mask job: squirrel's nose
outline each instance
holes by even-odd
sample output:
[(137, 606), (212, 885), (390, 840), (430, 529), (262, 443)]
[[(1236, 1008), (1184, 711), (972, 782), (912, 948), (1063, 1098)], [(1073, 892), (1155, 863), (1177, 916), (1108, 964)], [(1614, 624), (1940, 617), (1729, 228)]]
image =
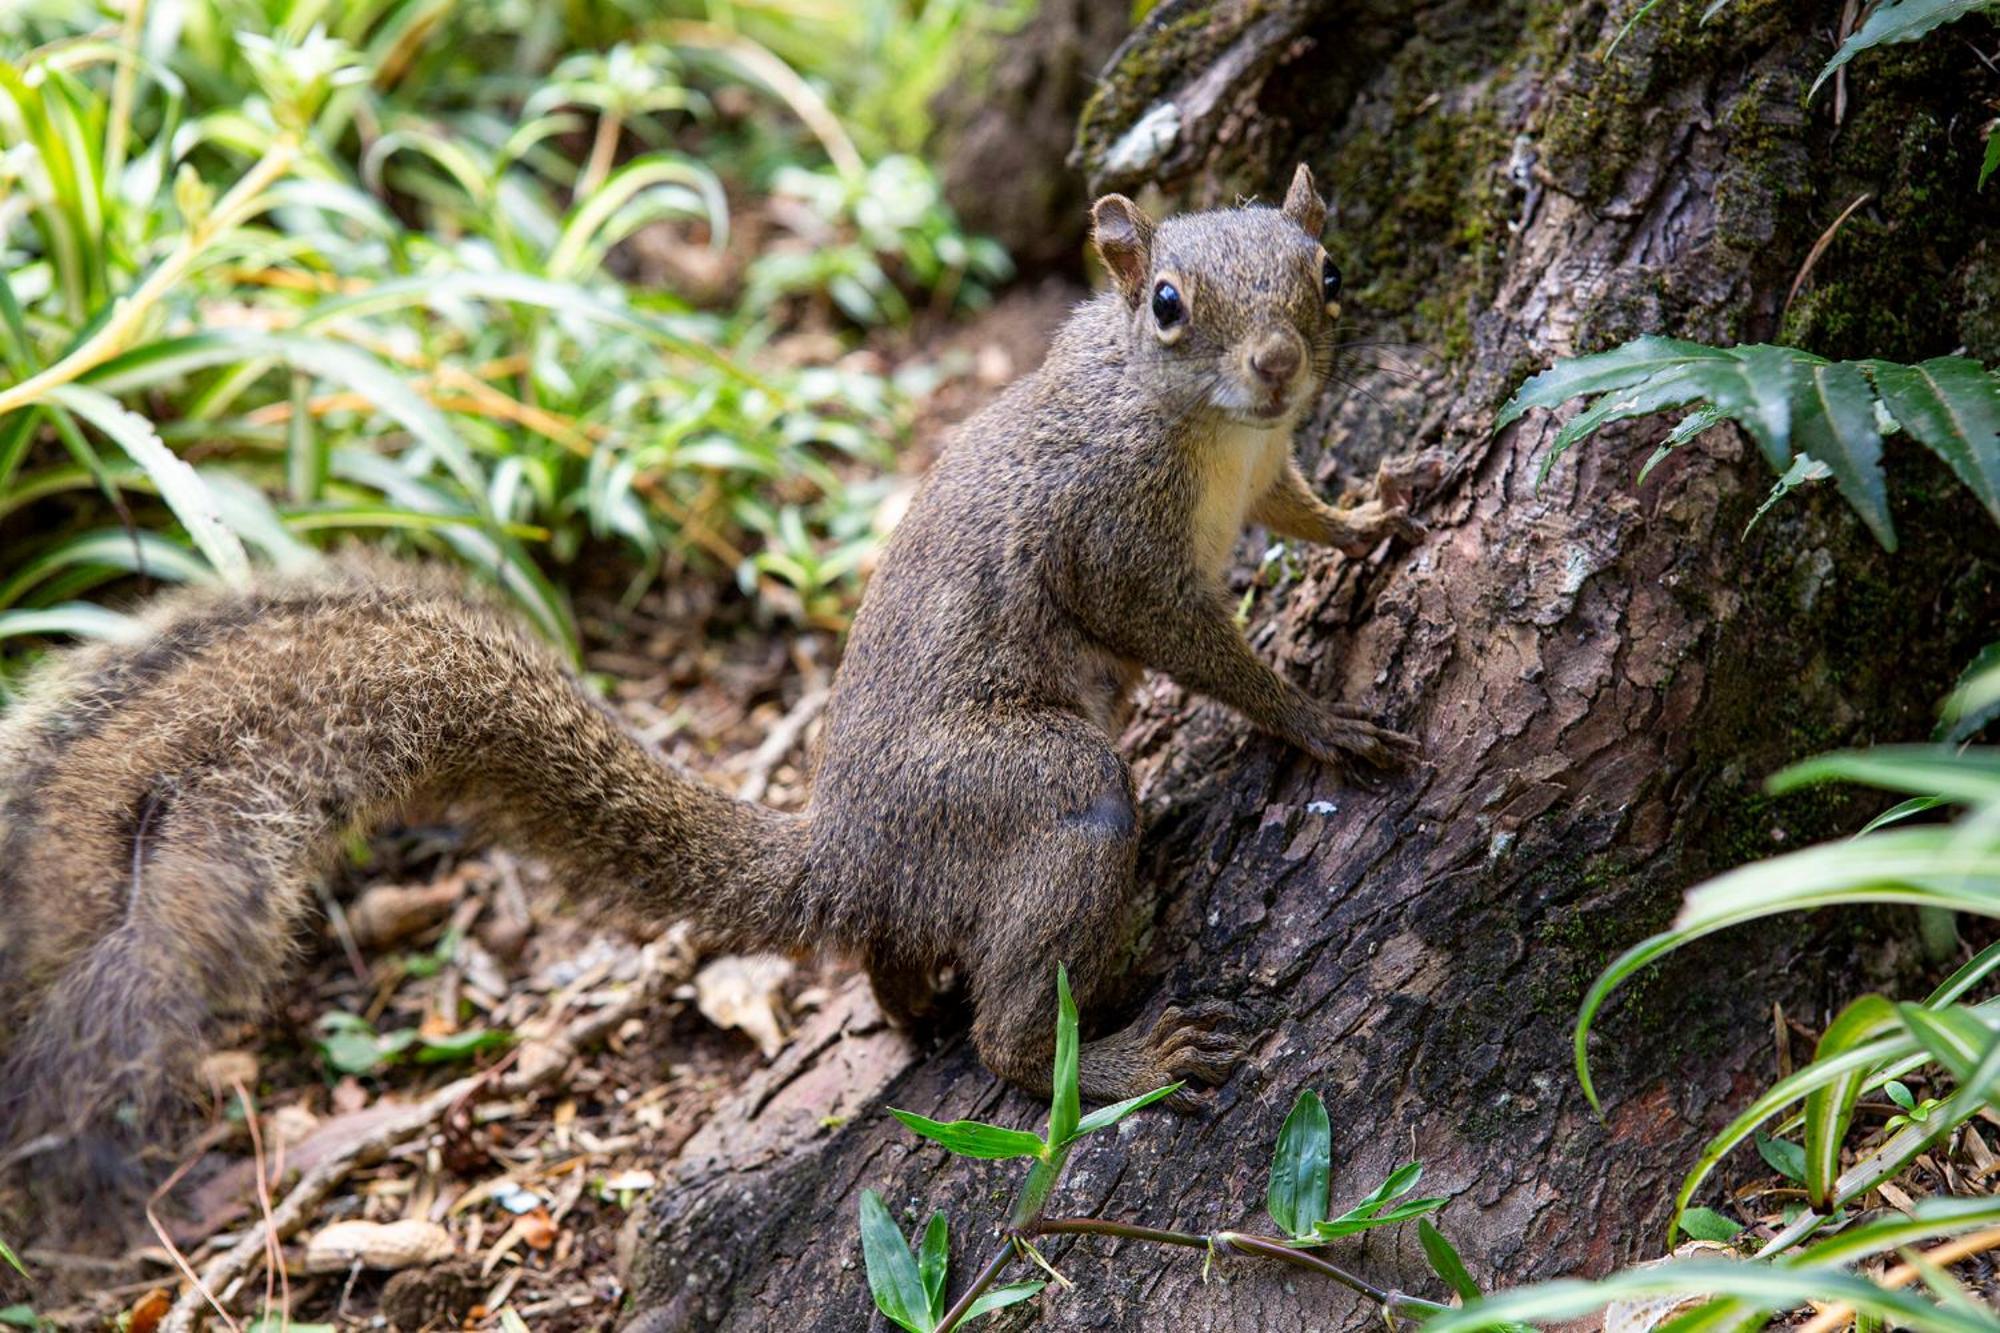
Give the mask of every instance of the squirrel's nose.
[(1266, 339), (1253, 349), (1250, 359), (1250, 367), (1261, 380), (1273, 385), (1282, 385), (1289, 382), (1297, 372), (1303, 359), (1302, 351), (1296, 338), (1279, 336)]

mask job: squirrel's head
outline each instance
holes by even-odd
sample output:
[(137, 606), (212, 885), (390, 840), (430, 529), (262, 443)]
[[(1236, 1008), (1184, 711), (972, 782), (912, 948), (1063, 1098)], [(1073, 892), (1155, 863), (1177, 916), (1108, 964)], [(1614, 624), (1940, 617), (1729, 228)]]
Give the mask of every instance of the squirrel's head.
[(1203, 406), (1231, 420), (1275, 425), (1312, 398), (1331, 365), (1342, 275), (1318, 241), (1326, 211), (1307, 166), (1300, 164), (1281, 207), (1251, 206), (1178, 216), (1157, 224), (1129, 199), (1116, 193), (1099, 199), (1092, 208), (1093, 242), (1125, 303), (1132, 360), (1169, 383), (1191, 410)]

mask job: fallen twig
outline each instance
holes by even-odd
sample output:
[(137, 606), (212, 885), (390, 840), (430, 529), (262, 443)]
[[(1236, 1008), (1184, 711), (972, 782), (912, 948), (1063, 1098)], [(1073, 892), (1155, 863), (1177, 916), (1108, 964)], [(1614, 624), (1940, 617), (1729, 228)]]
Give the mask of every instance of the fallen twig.
[(387, 1151), (427, 1132), (454, 1107), (486, 1087), (496, 1096), (518, 1096), (552, 1083), (579, 1051), (651, 1004), (669, 985), (683, 979), (670, 951), (651, 944), (641, 952), (642, 970), (627, 993), (612, 1003), (589, 1012), (546, 1040), (523, 1043), (522, 1058), (503, 1068), (472, 1075), (442, 1087), (306, 1172), (283, 1200), (233, 1246), (210, 1262), (181, 1294), (160, 1325), (161, 1333), (192, 1333), (205, 1302), (214, 1304), (219, 1313), (266, 1251), (296, 1233), (355, 1168), (380, 1159)]

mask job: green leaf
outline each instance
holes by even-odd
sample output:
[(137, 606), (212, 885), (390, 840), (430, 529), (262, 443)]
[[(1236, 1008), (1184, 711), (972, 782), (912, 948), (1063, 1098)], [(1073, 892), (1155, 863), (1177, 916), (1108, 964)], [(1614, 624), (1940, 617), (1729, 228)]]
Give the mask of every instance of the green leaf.
[(2000, 641), (1982, 650), (1961, 676), (1941, 711), (1944, 733), (1939, 739), (1955, 743), (1967, 740), (2000, 715)]
[(1892, 1080), (1885, 1084), (1883, 1089), (1891, 1101), (1906, 1111), (1913, 1111), (1916, 1106), (1915, 1097), (1904, 1084), (1897, 1080)]
[(1756, 1135), (1755, 1142), (1759, 1154), (1772, 1169), (1785, 1178), (1798, 1183), (1804, 1183), (1806, 1170), (1805, 1153), (1801, 1146), (1760, 1132)]
[(1793, 447), (1827, 465), (1843, 495), (1869, 526), (1885, 550), (1895, 551), (1897, 542), (1888, 508), (1885, 479), (1881, 463), (1882, 441), (1875, 419), (1874, 397), (1866, 376), (1854, 362), (1801, 362), (1791, 411)]
[(927, 1298), (927, 1307), (933, 1324), (946, 1310), (943, 1299), (948, 1266), (949, 1244), (949, 1225), (945, 1212), (935, 1210), (928, 1224), (919, 1249), (918, 1267)]
[(0, 611), (0, 640), (14, 637), (64, 635), (119, 642), (136, 642), (145, 636), (145, 626), (136, 618), (88, 603), (72, 602), (42, 609)]
[(1385, 1211), (1376, 1212), (1356, 1209), (1333, 1220), (1317, 1223), (1314, 1234), (1319, 1241), (1336, 1239), (1378, 1227), (1394, 1225), (1437, 1211), (1450, 1202), (1446, 1198), (1433, 1197), (1409, 1200)]
[(1647, 335), (1605, 352), (1559, 360), (1552, 367), (1528, 379), (1502, 409), (1493, 426), (1497, 432), (1533, 408), (1553, 408), (1573, 398), (1633, 386), (1663, 372), (1684, 366), (1690, 359), (1726, 357), (1726, 353), (1698, 343)]
[(1039, 1293), (1047, 1285), (1043, 1279), (1014, 1283), (988, 1289), (972, 1302), (956, 1327), (961, 1327), (973, 1319), (1031, 1298)]
[(1766, 785), (1775, 795), (1827, 781), (1847, 781), (1922, 796), (1938, 796), (1953, 802), (1974, 805), (2000, 803), (2000, 751), (1962, 751), (1949, 746), (1900, 745), (1871, 747), (1863, 750), (1832, 752), (1795, 764), (1774, 775)]
[(1127, 1116), (1172, 1094), (1184, 1086), (1184, 1082), (1177, 1082), (1098, 1109), (1082, 1116), (1070, 1141), (1114, 1125)]
[(484, 1051), (505, 1048), (515, 1040), (513, 1034), (507, 1030), (478, 1028), (442, 1036), (419, 1036), (413, 1061), (419, 1064), (442, 1063), (466, 1059)]
[(1426, 1319), (1424, 1333), (1466, 1333), (1524, 1321), (1551, 1322), (1591, 1315), (1617, 1300), (1651, 1296), (1736, 1297), (1758, 1311), (1788, 1311), (1811, 1302), (1842, 1302), (1863, 1313), (1880, 1316), (1931, 1333), (1991, 1333), (1990, 1316), (1977, 1319), (1941, 1309), (1916, 1295), (1887, 1289), (1856, 1275), (1817, 1269), (1803, 1273), (1745, 1262), (1697, 1260), (1672, 1262), (1645, 1269), (1629, 1270), (1596, 1280), (1569, 1279), (1512, 1289)]
[(1312, 1236), (1315, 1225), (1326, 1218), (1330, 1186), (1330, 1121), (1321, 1098), (1314, 1090), (1301, 1090), (1280, 1130), (1271, 1165), (1267, 1193), (1267, 1210), (1281, 1233), (1298, 1239)]
[(1058, 1015), (1052, 1084), (1053, 1088), (1047, 1142), (1056, 1147), (1067, 1144), (1076, 1136), (1080, 1122), (1078, 1013), (1070, 989), (1065, 966), (1057, 964)]
[(1982, 164), (1978, 175), (1976, 189), (1982, 192), (1990, 177), (2000, 168), (2000, 124), (1996, 124), (1988, 132)]
[(36, 1314), (31, 1306), (24, 1304), (16, 1304), (0, 1308), (0, 1325), (31, 1330), (39, 1330), (42, 1322)]
[(2000, 522), (2000, 384), (1980, 363), (1963, 357), (1939, 357), (1908, 366), (1878, 360), (1866, 363), (1887, 410), (1906, 431), (1947, 463), (1965, 486), (1972, 491), (1996, 522)]
[(1456, 1250), (1431, 1222), (1426, 1219), (1419, 1221), (1417, 1230), (1423, 1250), (1434, 1272), (1463, 1300), (1468, 1302), (1478, 1298), (1482, 1293)]
[(1024, 1157), (1041, 1157), (1044, 1149), (1043, 1140), (1033, 1134), (969, 1120), (941, 1123), (911, 1112), (890, 1108), (891, 1114), (914, 1132), (940, 1144), (956, 1155), (985, 1160), (1001, 1160)]
[(1808, 94), (1808, 100), (1839, 69), (1861, 52), (1879, 45), (1914, 41), (1940, 26), (1975, 12), (1992, 8), (1992, 0), (1885, 0), (1870, 13), (1866, 22), (1846, 40), (1820, 72)]
[(1812, 456), (1801, 453), (1793, 457), (1790, 463), (1745, 525), (1744, 533), (1746, 537), (1770, 510), (1794, 490), (1803, 485), (1824, 480), (1832, 476), (1831, 469)]
[(149, 422), (97, 390), (72, 384), (51, 390), (47, 398), (99, 428), (146, 471), (199, 550), (226, 581), (239, 585), (249, 581), (249, 562), (241, 542), (222, 519), (213, 496), (192, 468), (167, 448)]
[(1928, 1054), (1948, 1071), (1963, 1090), (1996, 1040), (1996, 1029), (1963, 1005), (1934, 1009), (1912, 1004), (1898, 1004), (1895, 1009), (1906, 1029), (1921, 1043)]
[(15, 1252), (4, 1239), (0, 1239), (0, 1261), (3, 1261), (25, 1279), (30, 1276)]
[(902, 1233), (876, 1191), (864, 1189), (860, 1204), (860, 1227), (866, 1273), (875, 1304), (884, 1316), (910, 1333), (930, 1333), (929, 1300), (918, 1265)]
[(1678, 1227), (1693, 1239), (1722, 1243), (1729, 1242), (1745, 1229), (1744, 1225), (1714, 1210), (1703, 1207), (1685, 1209), (1679, 1218)]
[(1859, 837), (1903, 821), (1914, 816), (1949, 804), (1944, 798), (1933, 796), (1919, 796), (1906, 799), (1871, 819), (1855, 836)]
[[(1861, 1091), (1873, 1069), (1860, 1067), (1845, 1072), (1839, 1079), (1806, 1095), (1804, 1111), (1804, 1181), (1810, 1202), (1822, 1211), (1830, 1211), (1833, 1187), (1840, 1171), (1840, 1153)], [(1815, 1048), (1815, 1060), (1831, 1057), (1878, 1038), (1896, 1027), (1896, 1009), (1885, 997), (1870, 994), (1850, 1002), (1828, 1025)], [(1688, 1228), (1685, 1215), (1681, 1226)]]

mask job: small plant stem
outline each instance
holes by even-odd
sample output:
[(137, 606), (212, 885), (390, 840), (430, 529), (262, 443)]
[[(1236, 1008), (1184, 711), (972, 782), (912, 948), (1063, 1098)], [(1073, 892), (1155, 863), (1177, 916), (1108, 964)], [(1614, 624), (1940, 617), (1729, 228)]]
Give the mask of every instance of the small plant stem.
[(623, 124), (622, 115), (616, 109), (606, 108), (600, 115), (584, 174), (577, 184), (574, 194), (575, 202), (580, 205), (594, 194), (608, 176), (612, 167)]
[(264, 156), (254, 164), (134, 290), (115, 301), (110, 315), (98, 330), (57, 362), (0, 392), (0, 418), (40, 399), (51, 390), (70, 383), (125, 349), (151, 308), (191, 269), (204, 250), (217, 238), (227, 233), (260, 209), (264, 191), (288, 171), (299, 149), (299, 139), (294, 132), (279, 133)]
[(1064, 1170), (1070, 1150), (1066, 1145), (1046, 1158), (1036, 1160), (1016, 1200), (1010, 1222), (1011, 1228), (1024, 1231), (1031, 1230), (1040, 1217), (1041, 1212)]
[(1207, 1248), (1211, 1240), (1207, 1236), (1132, 1225), (1093, 1218), (1045, 1218), (1034, 1223), (1032, 1230), (1038, 1234), (1094, 1234), (1195, 1248)]
[(126, 159), (126, 145), (138, 71), (137, 65), (148, 0), (128, 0), (121, 32), (121, 55), (114, 74), (111, 104), (106, 123), (103, 175), (108, 188), (118, 191)]
[(1438, 1303), (1384, 1290), (1305, 1250), (1292, 1247), (1274, 1238), (1222, 1231), (1214, 1236), (1217, 1248), (1255, 1254), (1316, 1272), (1333, 1280), (1368, 1298), (1387, 1312), (1399, 1314), (1440, 1312), (1451, 1308)]
[(977, 1299), (997, 1278), (1015, 1254), (1015, 1242), (1011, 1232), (1002, 1246), (986, 1264), (972, 1284), (946, 1312), (936, 1326), (936, 1333), (950, 1333)]
[(1437, 1303), (1380, 1288), (1303, 1249), (1291, 1247), (1276, 1238), (1224, 1231), (1207, 1235), (1157, 1229), (1094, 1218), (1041, 1218), (1023, 1229), (1036, 1234), (1093, 1234), (1171, 1245), (1257, 1255), (1313, 1271), (1347, 1287), (1389, 1312), (1399, 1314), (1433, 1313), (1450, 1308)]

